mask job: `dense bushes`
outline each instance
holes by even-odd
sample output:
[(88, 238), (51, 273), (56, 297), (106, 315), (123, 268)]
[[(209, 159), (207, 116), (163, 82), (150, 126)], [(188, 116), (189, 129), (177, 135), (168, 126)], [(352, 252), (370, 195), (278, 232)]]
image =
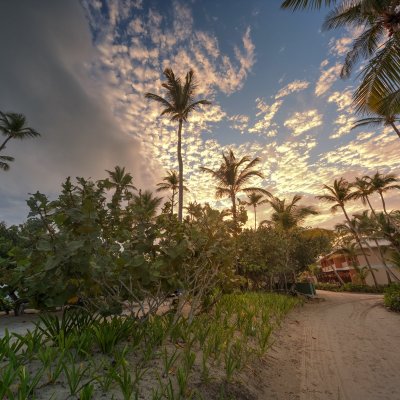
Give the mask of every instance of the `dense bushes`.
[(384, 302), (385, 306), (390, 308), (391, 310), (400, 312), (400, 284), (393, 284), (388, 287), (385, 290), (384, 298)]
[(317, 290), (323, 290), (339, 292), (347, 292), (370, 293), (383, 293), (385, 289), (385, 286), (380, 286), (376, 287), (372, 286), (360, 285), (351, 283), (347, 283), (341, 286), (335, 283), (317, 283), (315, 286)]

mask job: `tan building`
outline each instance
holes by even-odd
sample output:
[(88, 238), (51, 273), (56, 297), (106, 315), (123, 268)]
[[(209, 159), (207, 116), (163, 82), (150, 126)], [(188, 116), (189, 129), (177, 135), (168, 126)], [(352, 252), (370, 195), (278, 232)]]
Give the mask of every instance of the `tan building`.
[[(330, 253), (320, 258), (318, 262), (321, 271), (317, 279), (322, 282), (338, 282), (337, 274), (339, 275), (345, 283), (361, 283), (356, 268), (353, 267), (354, 263), (361, 268), (367, 265), (364, 255), (360, 251), (354, 260), (338, 248)], [(400, 280), (400, 271), (388, 260), (390, 243), (385, 240), (378, 240), (379, 248), (375, 241), (370, 240), (363, 243), (363, 249), (372, 268), (378, 284), (383, 285), (388, 284), (388, 275), (391, 281), (396, 281), (396, 278)], [(366, 278), (366, 284), (372, 286), (374, 285), (372, 274), (370, 272)], [(381, 251), (387, 267), (386, 269), (382, 260)]]

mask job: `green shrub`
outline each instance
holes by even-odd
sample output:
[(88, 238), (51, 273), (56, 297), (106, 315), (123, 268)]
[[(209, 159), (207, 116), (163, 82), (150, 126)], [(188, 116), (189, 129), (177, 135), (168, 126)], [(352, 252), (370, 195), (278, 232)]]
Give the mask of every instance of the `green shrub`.
[(342, 287), (337, 283), (317, 283), (315, 286), (317, 290), (324, 290), (338, 292), (344, 292), (367, 293), (383, 293), (385, 288), (382, 284), (377, 287), (350, 283), (345, 283)]
[(314, 285), (317, 290), (325, 290), (338, 292), (342, 290), (339, 284), (333, 283), (318, 283)]
[(390, 308), (391, 310), (400, 312), (400, 284), (393, 284), (388, 287), (385, 290), (384, 298), (384, 302), (385, 306)]

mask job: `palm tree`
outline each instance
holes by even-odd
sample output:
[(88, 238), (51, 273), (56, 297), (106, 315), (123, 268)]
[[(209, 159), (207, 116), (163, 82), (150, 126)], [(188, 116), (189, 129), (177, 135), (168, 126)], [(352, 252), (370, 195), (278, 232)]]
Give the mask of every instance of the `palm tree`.
[(377, 171), (372, 177), (366, 176), (364, 178), (369, 184), (372, 192), (378, 193), (381, 199), (383, 207), (384, 213), (389, 217), (390, 217), (387, 211), (386, 207), (386, 203), (383, 194), (389, 191), (395, 190), (396, 189), (400, 189), (400, 185), (398, 184), (399, 180), (395, 174), (382, 174)]
[(104, 181), (105, 187), (108, 189), (115, 189), (115, 192), (113, 196), (113, 205), (118, 204), (121, 199), (123, 192), (129, 201), (130, 196), (131, 198), (130, 190), (137, 190), (136, 187), (132, 185), (133, 179), (131, 174), (125, 172), (125, 167), (116, 166), (113, 171), (107, 170), (106, 171), (110, 177)]
[(359, 236), (349, 217), (345, 208), (345, 204), (349, 201), (351, 201), (357, 198), (357, 194), (352, 191), (352, 185), (348, 181), (343, 178), (338, 179), (340, 180), (335, 179), (333, 186), (323, 185), (324, 189), (328, 191), (328, 194), (316, 196), (319, 200), (335, 204), (331, 208), (331, 212), (336, 212), (340, 207), (345, 217), (349, 227), (363, 254), (367, 264), (371, 272), (374, 279), (375, 286), (377, 287), (378, 285), (370, 263), (363, 247)]
[(364, 242), (369, 249), (372, 254), (373, 250), (369, 243), (369, 240), (373, 241), (379, 253), (378, 257), (379, 257), (385, 270), (389, 284), (392, 282), (391, 273), (396, 280), (398, 279), (391, 271), (386, 262), (385, 254), (385, 249), (379, 244), (379, 240), (382, 236), (376, 215), (375, 214), (373, 219), (369, 216), (367, 209), (361, 213), (354, 215), (357, 227), (361, 237), (364, 238)]
[(232, 203), (232, 213), (235, 232), (237, 228), (237, 217), (236, 198), (239, 192), (249, 193), (254, 192), (268, 195), (269, 194), (266, 190), (251, 186), (247, 186), (254, 177), (264, 178), (264, 177), (261, 171), (255, 169), (256, 165), (260, 163), (260, 158), (257, 157), (252, 160), (249, 156), (245, 156), (240, 159), (236, 158), (232, 150), (229, 150), (228, 154), (223, 153), (223, 162), (217, 171), (202, 166), (201, 170), (210, 174), (217, 181), (216, 194), (217, 198), (229, 197)]
[[(347, 78), (351, 73), (356, 63), (362, 59), (370, 60), (363, 69), (361, 84), (354, 94), (354, 103), (358, 112), (368, 112), (368, 104), (371, 96), (382, 99), (381, 109), (385, 115), (396, 114), (400, 107), (400, 15), (398, 0), (361, 0), (359, 1), (342, 1), (330, 11), (323, 25), (324, 29), (333, 29), (347, 27), (351, 29), (361, 29), (361, 33), (354, 39), (352, 49), (347, 53), (341, 74), (342, 78)], [(335, 0), (285, 0), (282, 5), (283, 8), (297, 9), (302, 8), (320, 8), (324, 5), (330, 7), (339, 2)]]
[(143, 192), (139, 189), (139, 193), (133, 195), (129, 205), (132, 210), (134, 214), (134, 219), (139, 222), (148, 222), (154, 219), (156, 215), (158, 208), (163, 198), (153, 196), (152, 192), (147, 190)]
[(9, 156), (4, 156), (0, 155), (0, 170), (4, 170), (5, 171), (9, 170), (10, 166), (9, 167), (9, 162), (15, 161), (14, 160), (14, 158)]
[[(264, 194), (262, 193), (252, 192), (247, 195), (248, 201), (244, 201), (243, 204), (250, 206), (252, 206), (254, 211), (254, 228), (256, 231), (257, 227), (257, 207), (261, 205), (269, 203), (268, 199), (264, 199)], [(271, 193), (267, 195), (271, 196)]]
[[(289, 203), (286, 203), (286, 199), (281, 200), (277, 197), (273, 197), (268, 202), (271, 206), (273, 208), (273, 212), (271, 216), (271, 221), (274, 225), (279, 227), (286, 231), (287, 231), (295, 227), (300, 223), (306, 218), (311, 215), (317, 215), (318, 211), (314, 207), (310, 206), (301, 206), (297, 204), (303, 197), (299, 195), (294, 195), (292, 199)], [(262, 223), (269, 222), (267, 221), (263, 221)]]
[[(37, 137), (41, 135), (32, 128), (26, 126), (26, 119), (24, 115), (16, 113), (8, 112), (10, 113), (4, 113), (0, 111), (0, 132), (5, 138), (2, 144), (0, 144), (0, 152), (5, 149), (8, 142), (12, 139), (22, 140), (31, 137)], [(10, 168), (8, 162), (14, 161), (14, 158), (9, 156), (0, 156), (0, 169), (6, 171)]]
[[(169, 170), (171, 171), (167, 171), (167, 176), (161, 179), (164, 181), (159, 183), (158, 182), (156, 191), (158, 192), (165, 191), (172, 191), (171, 202), (171, 214), (173, 214), (173, 212), (175, 204), (175, 197), (176, 193), (179, 189), (179, 176), (177, 171), (175, 170)], [(184, 191), (188, 191), (188, 188), (186, 186), (182, 186)]]
[(365, 176), (361, 178), (357, 177), (356, 176), (356, 180), (351, 185), (355, 188), (354, 195), (354, 199), (360, 199), (362, 203), (364, 206), (368, 204), (369, 207), (371, 211), (375, 218), (376, 218), (376, 213), (374, 209), (371, 204), (369, 197), (373, 192), (370, 184), (367, 180)]
[(194, 101), (194, 98), (197, 86), (194, 80), (194, 73), (191, 69), (186, 75), (184, 84), (183, 85), (181, 79), (176, 77), (171, 68), (165, 68), (164, 73), (167, 82), (162, 83), (162, 87), (166, 90), (166, 99), (154, 93), (146, 93), (145, 97), (162, 104), (164, 108), (161, 115), (169, 115), (172, 121), (178, 121), (178, 136), (177, 153), (179, 168), (179, 189), (178, 220), (182, 223), (183, 213), (183, 163), (181, 151), (182, 141), (182, 128), (183, 122), (186, 122), (191, 112), (195, 110), (201, 105), (210, 105), (211, 101), (203, 100)]
[(382, 115), (377, 112), (376, 112), (374, 117), (369, 117), (361, 119), (355, 122), (351, 129), (353, 129), (364, 126), (370, 126), (374, 127), (385, 126), (391, 126), (396, 133), (399, 137), (400, 139), (400, 131), (397, 127), (395, 123), (400, 121), (400, 119), (393, 115)]
[(201, 215), (203, 208), (202, 206), (195, 201), (196, 202), (189, 202), (188, 206), (184, 208), (187, 210), (187, 213), (189, 216), (190, 221), (193, 221), (194, 219), (198, 219)]

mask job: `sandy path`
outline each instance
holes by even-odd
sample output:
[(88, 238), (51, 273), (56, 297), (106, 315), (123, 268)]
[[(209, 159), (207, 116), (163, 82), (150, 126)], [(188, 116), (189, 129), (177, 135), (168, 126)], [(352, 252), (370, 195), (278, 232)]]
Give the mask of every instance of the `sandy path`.
[(317, 304), (309, 304), (291, 314), (278, 334), (277, 339), (266, 360), (264, 378), (267, 383), (263, 398), (288, 400), (292, 399), (305, 400), (371, 400), (400, 399), (400, 382), (398, 374), (400, 367), (400, 314), (389, 312), (383, 307), (382, 296), (376, 295), (337, 293), (319, 291), (318, 296), (325, 300)]

